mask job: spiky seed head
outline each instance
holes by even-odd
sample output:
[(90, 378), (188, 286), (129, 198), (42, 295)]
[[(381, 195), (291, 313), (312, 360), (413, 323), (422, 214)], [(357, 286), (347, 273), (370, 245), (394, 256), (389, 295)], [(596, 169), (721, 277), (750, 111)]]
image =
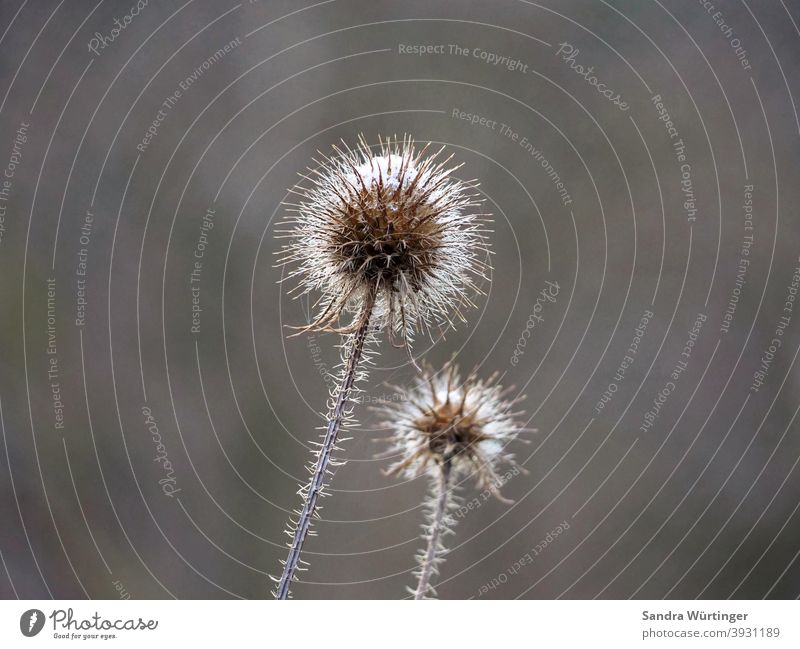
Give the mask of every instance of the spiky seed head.
[(361, 136), (356, 149), (333, 147), (334, 155), (324, 156), (293, 191), (300, 197), (299, 203), (289, 204), (289, 216), (281, 233), (290, 240), (283, 248), (281, 262), (292, 267), (288, 276), (297, 279), (296, 293), (320, 292), (318, 313), (308, 329), (348, 332), (354, 327), (335, 327), (345, 312), (360, 312), (366, 302), (374, 303), (372, 322), (388, 328), (391, 335), (411, 336), (412, 330), (452, 324), (453, 317), (463, 320), (462, 310), (479, 290), (476, 279), (486, 279), (488, 245), (484, 228), (489, 215), (477, 213), (481, 203), (473, 183), (454, 179), (453, 172), (460, 167), (448, 167), (452, 156), (441, 160), (442, 149), (430, 154), (428, 144), (418, 151), (410, 138), (382, 140), (376, 155)]
[(380, 408), (386, 420), (381, 425), (391, 431), (390, 448), (385, 454), (397, 458), (387, 471), (391, 474), (404, 474), (411, 479), (427, 472), (434, 478), (438, 476), (443, 462), (449, 461), (452, 475), (475, 475), (479, 484), (503, 500), (499, 493), (498, 466), (503, 463), (514, 465), (513, 455), (506, 449), (522, 430), (519, 420), (521, 412), (514, 412), (515, 406), (523, 397), (509, 398), (509, 394), (514, 388), (504, 388), (497, 383), (497, 373), (485, 380), (478, 379), (474, 372), (462, 381), (457, 366), (451, 362), (441, 372), (434, 372), (430, 366), (424, 366), (411, 389), (401, 392), (402, 399)]

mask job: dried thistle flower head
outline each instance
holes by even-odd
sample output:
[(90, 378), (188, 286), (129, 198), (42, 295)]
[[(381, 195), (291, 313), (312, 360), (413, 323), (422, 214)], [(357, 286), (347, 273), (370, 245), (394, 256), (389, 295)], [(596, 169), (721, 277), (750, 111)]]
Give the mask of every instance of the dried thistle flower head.
[(480, 203), (473, 184), (455, 179), (452, 174), (458, 167), (447, 168), (452, 156), (440, 161), (441, 150), (428, 156), (429, 144), (417, 151), (410, 138), (380, 141), (380, 151), (375, 155), (362, 136), (356, 149), (334, 147), (334, 156), (324, 156), (293, 191), (301, 197), (298, 204), (290, 204), (289, 229), (280, 232), (290, 240), (284, 247), (281, 262), (294, 267), (288, 277), (299, 278), (298, 294), (320, 291), (317, 317), (306, 329), (351, 333), (356, 325), (336, 327), (345, 312), (360, 313), (366, 304), (373, 307), (372, 323), (389, 328), (390, 337), (399, 332), (406, 339), (414, 329), (452, 323), (452, 315), (462, 320), (461, 308), (472, 303), (469, 295), (479, 291), (475, 279), (485, 278), (487, 249), (484, 226), (488, 216), (477, 212)]
[(386, 420), (382, 426), (392, 429), (391, 446), (387, 454), (400, 457), (389, 469), (389, 474), (403, 474), (411, 478), (427, 473), (436, 479), (445, 463), (453, 476), (474, 474), (480, 485), (502, 500), (499, 490), (500, 479), (496, 470), (501, 463), (514, 464), (513, 455), (507, 451), (508, 444), (524, 430), (517, 420), (522, 413), (513, 411), (515, 406), (523, 397), (507, 398), (514, 386), (505, 389), (497, 383), (498, 373), (494, 374), (486, 380), (479, 380), (473, 372), (462, 382), (457, 366), (451, 362), (438, 374), (426, 365), (411, 390), (401, 392), (405, 398), (382, 409)]

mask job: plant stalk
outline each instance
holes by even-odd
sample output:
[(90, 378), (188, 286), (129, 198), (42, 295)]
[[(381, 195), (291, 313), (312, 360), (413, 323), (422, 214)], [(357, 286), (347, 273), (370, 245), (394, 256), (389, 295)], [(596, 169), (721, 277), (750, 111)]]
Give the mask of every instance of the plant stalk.
[(276, 599), (283, 600), (288, 598), (291, 583), (294, 579), (298, 567), (303, 546), (309, 531), (320, 494), (325, 485), (325, 478), (329, 468), (332, 452), (336, 445), (364, 349), (376, 296), (374, 290), (367, 296), (357, 329), (352, 333), (341, 381), (333, 408), (329, 416), (325, 435), (317, 460), (314, 471), (306, 491), (304, 501), (294, 533), (293, 539), (275, 595)]
[(441, 465), (438, 488), (432, 522), (428, 538), (428, 546), (421, 567), (418, 585), (414, 596), (415, 600), (424, 599), (430, 588), (430, 582), (435, 570), (437, 555), (440, 548), (441, 538), (446, 528), (445, 520), (450, 494), (451, 459), (445, 458)]

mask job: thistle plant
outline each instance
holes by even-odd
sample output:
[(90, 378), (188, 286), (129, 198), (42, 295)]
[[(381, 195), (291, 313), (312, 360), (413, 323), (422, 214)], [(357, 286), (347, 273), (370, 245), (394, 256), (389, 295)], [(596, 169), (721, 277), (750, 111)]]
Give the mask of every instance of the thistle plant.
[(456, 521), (451, 514), (457, 505), (456, 492), (460, 479), (473, 475), (480, 486), (506, 504), (513, 502), (501, 496), (498, 469), (503, 462), (516, 467), (512, 454), (507, 451), (507, 445), (526, 429), (519, 424), (520, 412), (514, 412), (514, 407), (523, 397), (508, 397), (514, 387), (504, 388), (499, 385), (497, 373), (482, 381), (473, 372), (462, 382), (457, 366), (452, 361), (438, 374), (426, 366), (410, 390), (399, 390), (404, 398), (380, 409), (385, 418), (382, 426), (391, 430), (390, 447), (386, 454), (398, 458), (386, 473), (403, 476), (412, 479), (426, 474), (430, 481), (430, 496), (425, 505), (427, 520), (423, 528), (426, 547), (418, 556), (419, 568), (415, 573), (419, 581), (413, 592), (415, 600), (436, 596), (432, 582), (446, 551), (442, 537), (452, 532)]
[(327, 424), (309, 466), (312, 479), (299, 490), (303, 503), (286, 532), (292, 539), (275, 594), (277, 599), (286, 599), (299, 566), (303, 545), (319, 508), (318, 503), (336, 462), (332, 459), (342, 427), (352, 421), (352, 399), (357, 381), (365, 377), (363, 366), (369, 362), (369, 351), (377, 342), (377, 333), (385, 328), (393, 345), (408, 349), (415, 332), (432, 334), (433, 328), (445, 329), (463, 318), (463, 309), (473, 305), (472, 296), (480, 292), (477, 281), (486, 279), (488, 248), (485, 225), (489, 216), (478, 212), (481, 205), (474, 182), (457, 180), (453, 174), (461, 165), (449, 167), (452, 156), (443, 158), (441, 148), (433, 154), (428, 144), (417, 150), (410, 138), (380, 140), (378, 154), (374, 154), (362, 136), (355, 150), (334, 146), (332, 156), (323, 156), (293, 190), (300, 201), (288, 204), (289, 215), (277, 234), (288, 239), (279, 262), (289, 268), (286, 278), (296, 282), (293, 295), (318, 294), (315, 319), (297, 332), (322, 331), (342, 334), (342, 364), (328, 404)]

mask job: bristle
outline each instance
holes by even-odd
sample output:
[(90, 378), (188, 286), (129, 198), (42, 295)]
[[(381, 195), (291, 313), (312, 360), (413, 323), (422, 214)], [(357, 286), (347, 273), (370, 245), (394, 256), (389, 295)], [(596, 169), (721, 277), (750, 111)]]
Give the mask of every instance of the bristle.
[(376, 409), (386, 417), (380, 428), (392, 431), (389, 448), (385, 455), (396, 459), (385, 473), (391, 475), (402, 474), (410, 479), (426, 473), (430, 481), (430, 497), (425, 503), (426, 519), (422, 535), (427, 547), (417, 558), (421, 567), (414, 573), (418, 580), (417, 588), (411, 591), (416, 599), (425, 599), (437, 596), (431, 581), (438, 573), (446, 551), (442, 538), (452, 533), (456, 521), (453, 514), (458, 504), (453, 492), (459, 487), (458, 477), (473, 475), (486, 493), (507, 504), (512, 502), (501, 495), (500, 491), (503, 481), (498, 472), (499, 464), (506, 463), (516, 466), (507, 446), (524, 430), (517, 420), (522, 414), (511, 410), (521, 397), (509, 397), (511, 389), (500, 386), (501, 375), (496, 372), (482, 380), (472, 370), (463, 381), (452, 358), (439, 373), (426, 364), (411, 390), (395, 389), (406, 398)]
[(444, 329), (464, 320), (461, 306), (474, 306), (469, 294), (481, 292), (477, 282), (486, 280), (489, 269), (487, 237), (482, 226), (489, 216), (475, 210), (481, 205), (474, 182), (457, 181), (453, 175), (460, 165), (449, 167), (452, 155), (440, 160), (442, 149), (428, 155), (428, 145), (417, 151), (411, 138), (379, 138), (378, 152), (374, 155), (362, 134), (353, 149), (344, 142), (333, 146), (334, 156), (321, 155), (317, 164), (292, 191), (302, 199), (292, 206), (279, 232), (288, 239), (278, 263), (290, 266), (290, 275), (299, 281), (299, 293), (319, 292), (321, 296), (318, 314), (304, 330), (322, 330), (349, 333), (349, 327), (338, 324), (346, 313), (358, 313), (366, 292), (378, 286), (373, 322), (380, 328), (387, 327), (392, 337), (397, 333), (406, 346), (415, 331), (431, 334), (431, 325)]
[[(488, 216), (477, 211), (481, 203), (473, 183), (456, 180), (454, 173), (461, 165), (447, 167), (453, 157), (440, 158), (443, 149), (427, 155), (428, 145), (417, 151), (410, 137), (379, 139), (379, 154), (374, 154), (362, 134), (353, 149), (345, 142), (333, 146), (333, 156), (321, 155), (316, 167), (301, 175), (301, 182), (292, 191), (298, 202), (286, 204), (287, 216), (278, 226), (277, 235), (288, 240), (278, 257), (278, 264), (289, 267), (283, 277), (296, 282), (293, 299), (314, 292), (319, 294), (314, 306), (317, 314), (292, 335), (310, 331), (328, 331), (345, 335), (342, 346), (343, 360), (336, 389), (330, 391), (328, 421), (322, 444), (312, 443), (311, 480), (298, 491), (304, 502), (297, 521), (291, 520), (287, 531), (293, 540), (276, 596), (287, 598), (305, 538), (314, 518), (318, 518), (317, 499), (326, 496), (325, 487), (341, 462), (331, 456), (340, 450), (338, 436), (343, 426), (355, 426), (352, 409), (359, 392), (353, 385), (367, 376), (364, 367), (372, 363), (369, 351), (380, 329), (387, 328), (392, 345), (398, 333), (413, 365), (417, 365), (409, 349), (414, 332), (442, 331), (464, 317), (461, 309), (474, 305), (470, 294), (481, 293), (480, 281), (487, 280), (489, 251), (483, 225)], [(412, 460), (403, 463), (404, 468), (419, 460), (428, 463), (424, 455), (415, 453)], [(346, 314), (354, 314), (351, 322), (342, 322)]]
[[(342, 358), (336, 368), (337, 381), (329, 396), (327, 419), (332, 417), (339, 392), (344, 384), (348, 358), (351, 353), (354, 342), (352, 338), (346, 338), (338, 346)], [(354, 377), (354, 384), (351, 388), (351, 393), (357, 394), (361, 391), (356, 382), (364, 381), (367, 377), (367, 371), (362, 367), (373, 362), (373, 358), (376, 353), (372, 347), (376, 342), (375, 332), (370, 332), (366, 334), (361, 355), (361, 368), (356, 371)], [(345, 460), (331, 457), (328, 461), (330, 468), (324, 472), (324, 476), (317, 494), (321, 499), (329, 495), (327, 488), (337, 468), (345, 464)], [(318, 459), (325, 446), (319, 442), (313, 441), (308, 443), (311, 447), (311, 458), (306, 465), (306, 469), (312, 477), (316, 475)], [(341, 433), (358, 425), (353, 419), (353, 410), (350, 406), (344, 409), (341, 425)], [(295, 537), (300, 521), (301, 512), (298, 508), (294, 513), (298, 518), (290, 518), (284, 533), (296, 541)], [(317, 533), (311, 526), (315, 520), (319, 520), (322, 507), (319, 503), (310, 515), (309, 527), (306, 533), (310, 537), (316, 537)], [(297, 492), (303, 502), (307, 500), (311, 487), (311, 481), (299, 485)], [(339, 437), (329, 450), (336, 453), (342, 450), (341, 443), (346, 442), (350, 437)], [(294, 570), (303, 570), (300, 565), (309, 566), (299, 558)], [(326, 427), (320, 427), (320, 438), (324, 440)], [(292, 543), (286, 545), (291, 547)]]
[[(520, 422), (523, 413), (515, 407), (523, 397), (510, 397), (509, 390), (498, 383), (499, 375), (495, 373), (486, 380), (480, 379), (472, 371), (463, 381), (456, 365), (451, 361), (438, 373), (429, 366), (424, 366), (413, 387), (407, 390), (397, 388), (403, 399), (374, 408), (384, 416), (381, 427), (391, 431), (390, 446), (385, 455), (395, 459), (388, 473), (403, 473), (410, 479), (426, 473), (435, 478), (445, 455), (451, 458), (454, 475), (474, 476), (483, 489), (497, 483), (497, 471), (500, 464), (514, 464), (513, 456), (506, 447), (522, 432), (526, 430)], [(499, 497), (499, 491), (491, 490)]]

